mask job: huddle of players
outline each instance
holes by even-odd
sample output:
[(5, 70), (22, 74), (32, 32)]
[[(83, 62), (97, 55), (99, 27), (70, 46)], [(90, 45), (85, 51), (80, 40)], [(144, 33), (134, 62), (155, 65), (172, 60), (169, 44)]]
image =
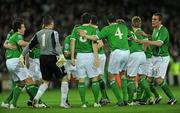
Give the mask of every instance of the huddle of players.
[[(79, 81), (78, 86), (79, 92), (82, 104), (81, 107), (87, 107), (85, 96), (86, 91), (85, 78), (86, 76), (92, 80), (92, 90), (94, 97), (94, 107), (100, 107), (110, 102), (107, 96), (105, 88), (105, 84), (101, 77), (104, 73), (104, 67), (106, 59), (104, 52), (102, 39), (106, 39), (106, 40), (111, 51), (108, 68), (110, 85), (113, 92), (117, 100), (117, 106), (144, 104), (147, 102), (150, 104), (159, 103), (162, 98), (158, 93), (155, 86), (157, 84), (160, 86), (169, 98), (168, 104), (174, 104), (177, 102), (167, 84), (164, 80), (169, 60), (168, 49), (169, 34), (166, 28), (162, 24), (162, 15), (158, 13), (153, 15), (152, 20), (153, 34), (151, 36), (143, 32), (141, 28), (141, 18), (137, 16), (132, 17), (132, 31), (130, 31), (125, 22), (119, 18), (118, 20), (112, 15), (108, 15), (107, 21), (109, 25), (105, 27), (100, 31), (97, 25), (98, 20), (96, 16), (85, 13), (81, 16), (82, 25), (75, 26), (71, 34), (65, 38), (64, 45), (64, 52), (62, 52), (61, 47), (58, 41), (58, 33), (53, 30), (54, 26), (54, 21), (50, 16), (46, 16), (43, 21), (43, 29), (36, 33), (34, 37), (29, 44), (23, 40), (23, 37), (25, 29), (24, 24), (21, 19), (17, 20), (20, 24), (20, 26), (14, 24), (13, 26), (14, 34), (10, 32), (4, 45), (7, 49), (7, 59), (6, 63), (11, 76), (16, 85), (12, 89), (10, 95), (1, 105), (2, 107), (11, 108), (16, 108), (17, 99), (23, 87), (25, 87), (32, 101), (32, 107), (49, 107), (39, 99), (47, 88), (53, 74), (62, 76), (61, 94), (61, 101), (60, 106), (66, 108), (70, 107), (67, 101), (68, 91), (69, 91), (68, 84), (68, 76), (74, 74)], [(40, 54), (30, 58), (40, 58), (40, 69), (34, 69), (37, 70), (41, 70), (42, 76), (38, 80), (44, 79), (39, 88), (34, 83), (33, 76), (38, 74), (29, 73), (29, 72), (24, 64), (24, 57), (31, 49), (31, 53), (36, 45), (39, 45), (40, 49)], [(115, 80), (116, 74), (120, 74), (121, 80), (122, 96), (120, 90)], [(138, 86), (136, 89), (135, 79), (138, 74), (139, 78)], [(102, 97), (99, 102), (99, 91), (101, 91)], [(134, 93), (136, 90), (136, 102), (134, 99)], [(26, 48), (22, 52), (22, 45)], [(56, 56), (60, 56), (57, 61)], [(29, 68), (34, 67), (30, 64)]]

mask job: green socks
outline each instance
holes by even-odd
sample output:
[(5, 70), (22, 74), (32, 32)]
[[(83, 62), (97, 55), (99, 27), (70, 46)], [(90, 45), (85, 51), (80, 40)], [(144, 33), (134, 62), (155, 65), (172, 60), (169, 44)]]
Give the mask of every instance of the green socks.
[(142, 95), (144, 90), (143, 91), (142, 87), (138, 86), (136, 92), (136, 100), (138, 100), (142, 99)]
[(99, 82), (97, 81), (93, 81), (92, 84), (92, 90), (94, 97), (96, 103), (98, 103), (99, 89), (100, 91)]
[(123, 96), (123, 101), (128, 101), (128, 96), (127, 83), (127, 78), (125, 76), (121, 76), (121, 84)]
[(135, 80), (128, 80), (128, 88), (129, 100), (128, 98), (129, 103), (133, 102), (134, 92), (136, 88), (136, 85)]
[(18, 99), (20, 94), (21, 94), (22, 88), (17, 86), (13, 89), (13, 97), (11, 103), (12, 104), (16, 106), (17, 102)]
[(82, 104), (86, 104), (85, 97), (85, 89), (86, 91), (85, 83), (79, 83), (78, 86), (78, 88), (81, 100)]
[(170, 99), (174, 99), (175, 98), (170, 89), (168, 85), (164, 80), (160, 85), (160, 86), (164, 92), (169, 98)]
[(140, 88), (141, 87), (145, 90), (145, 94), (146, 93), (148, 97), (152, 97), (153, 96), (150, 89), (149, 85), (145, 78), (146, 77), (141, 77), (139, 81)]
[(107, 93), (106, 92), (105, 83), (102, 78), (101, 80), (100, 78), (99, 83), (100, 89), (102, 97), (103, 98), (107, 98), (108, 99)]
[(30, 97), (30, 98), (34, 98), (35, 97), (38, 90), (38, 87), (33, 84), (30, 84), (26, 86), (26, 90), (27, 92)]
[(158, 98), (160, 96), (158, 92), (157, 93), (156, 84), (153, 80), (150, 84), (150, 88), (152, 93), (154, 94), (155, 98)]
[(118, 102), (122, 102), (123, 101), (121, 96), (119, 88), (115, 80), (114, 80), (110, 82), (110, 87), (111, 85), (112, 90), (118, 101)]

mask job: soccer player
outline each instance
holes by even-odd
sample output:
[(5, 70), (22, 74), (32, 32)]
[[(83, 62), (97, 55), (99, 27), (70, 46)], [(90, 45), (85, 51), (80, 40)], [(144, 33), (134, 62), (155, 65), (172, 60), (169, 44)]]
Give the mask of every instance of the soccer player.
[(85, 98), (85, 94), (86, 90), (85, 82), (86, 72), (88, 78), (91, 78), (92, 82), (92, 89), (94, 96), (94, 101), (95, 99), (94, 106), (95, 107), (99, 107), (101, 106), (98, 101), (99, 89), (98, 75), (99, 75), (97, 68), (99, 64), (98, 51), (97, 44), (94, 42), (90, 40), (88, 40), (80, 36), (79, 35), (79, 30), (86, 30), (87, 33), (91, 35), (95, 35), (96, 33), (96, 29), (90, 25), (90, 21), (91, 17), (90, 14), (86, 13), (84, 13), (81, 17), (82, 25), (81, 25), (73, 30), (71, 36), (71, 61), (74, 66), (75, 62), (75, 58), (74, 56), (76, 51), (77, 55), (76, 57), (77, 59), (77, 65), (76, 63), (77, 69), (77, 77), (79, 80), (78, 88), (82, 104), (81, 108), (82, 107), (85, 108), (87, 107)]
[[(135, 105), (136, 103), (133, 102), (134, 92), (136, 88), (136, 82), (135, 84), (136, 77), (138, 74), (140, 79), (138, 81), (138, 87), (142, 87), (142, 89), (144, 89), (149, 99), (150, 104), (152, 104), (154, 103), (154, 99), (151, 92), (149, 85), (145, 78), (146, 76), (146, 71), (144, 67), (146, 63), (146, 56), (144, 52), (143, 45), (135, 42), (136, 41), (129, 41), (130, 51), (131, 53), (129, 58), (127, 67), (128, 81), (128, 85), (129, 103), (127, 104), (131, 105)], [(147, 38), (145, 37), (136, 33), (141, 32), (143, 32), (141, 28), (141, 18), (137, 16), (134, 16), (132, 19), (132, 24), (131, 22), (132, 28), (132, 36), (136, 39), (143, 40)]]
[(146, 45), (151, 45), (152, 49), (152, 53), (153, 55), (152, 59), (153, 67), (153, 72), (152, 77), (154, 77), (157, 84), (161, 87), (164, 92), (168, 97), (169, 99), (168, 104), (174, 105), (177, 101), (171, 91), (168, 85), (164, 79), (166, 74), (167, 69), (170, 58), (169, 57), (168, 47), (169, 41), (169, 33), (166, 27), (162, 25), (163, 19), (162, 14), (158, 13), (154, 13), (152, 17), (152, 24), (153, 30), (152, 37), (152, 41), (148, 40), (136, 40), (138, 43), (142, 43)]
[[(33, 107), (39, 107), (38, 104), (38, 102), (40, 98), (44, 93), (47, 89), (50, 82), (53, 76), (54, 73), (56, 77), (62, 77), (62, 81), (66, 81), (68, 80), (66, 74), (67, 76), (65, 69), (63, 65), (64, 65), (65, 59), (62, 51), (61, 46), (59, 42), (59, 36), (57, 31), (53, 30), (54, 26), (54, 22), (51, 16), (48, 15), (43, 17), (43, 28), (35, 34), (34, 38), (31, 40), (30, 44), (25, 47), (20, 57), (20, 61), (23, 62), (24, 62), (24, 56), (37, 45), (39, 45), (40, 49), (40, 68), (42, 75), (43, 82), (40, 86), (36, 95), (33, 100)], [(59, 56), (59, 58), (57, 61), (57, 57), (55, 56)]]
[[(106, 57), (103, 46), (104, 46), (103, 41), (101, 40), (96, 41), (98, 42), (98, 51), (100, 64), (98, 68), (99, 76), (99, 82), (101, 94), (102, 96), (99, 102), (101, 105), (105, 105), (109, 103), (110, 103), (109, 99), (106, 92), (106, 86), (104, 80), (103, 81), (104, 75), (104, 71), (106, 59)], [(93, 15), (91, 15), (91, 21), (90, 25), (95, 28), (97, 29), (96, 34), (100, 33), (99, 32), (99, 29), (97, 25), (98, 25), (98, 20), (97, 16)]]
[(19, 18), (14, 20), (13, 27), (14, 34), (8, 39), (8, 44), (18, 47), (17, 48), (16, 50), (9, 49), (8, 48), (6, 53), (7, 53), (6, 57), (7, 59), (6, 64), (9, 72), (11, 73), (13, 81), (17, 82), (16, 83), (16, 85), (12, 90), (12, 96), (11, 101), (10, 99), (8, 103), (5, 103), (10, 107), (8, 108), (12, 109), (16, 108), (17, 101), (20, 94), (22, 90), (22, 88), (26, 87), (26, 89), (27, 93), (31, 96), (32, 96), (36, 95), (33, 93), (37, 91), (37, 88), (34, 86), (32, 78), (31, 78), (29, 73), (26, 67), (19, 62), (19, 56), (20, 56), (22, 51), (22, 47), (27, 45), (29, 43), (25, 41), (24, 42), (24, 37), (23, 37), (25, 30), (24, 20)]
[[(5, 107), (8, 108), (9, 106), (9, 104), (6, 104), (10, 102), (13, 96), (13, 90), (12, 90), (16, 85), (12, 78), (11, 72), (10, 74), (9, 72), (9, 77), (11, 80), (11, 90), (8, 97), (7, 97), (5, 101), (1, 103), (1, 107)], [(4, 43), (3, 46), (5, 49), (10, 49), (15, 50), (18, 48), (14, 45), (8, 44), (9, 37), (10, 38), (14, 33), (13, 28), (8, 34)], [(7, 55), (8, 54), (6, 50), (6, 54), (4, 55)]]
[[(126, 94), (122, 94), (125, 95), (126, 95), (126, 97), (124, 97), (125, 101), (127, 99), (127, 86), (126, 74), (127, 62), (130, 54), (128, 42), (129, 33), (129, 29), (128, 28), (125, 24), (121, 23), (116, 23), (116, 17), (111, 14), (110, 16), (109, 14), (107, 21), (109, 24), (109, 26), (104, 27), (98, 34), (98, 35), (94, 35), (85, 34), (87, 33), (82, 30), (79, 32), (80, 36), (87, 39), (96, 40), (106, 38), (107, 40), (107, 42), (111, 51), (109, 63), (108, 70), (109, 73), (110, 71), (110, 75), (109, 78), (111, 87), (118, 101), (117, 104), (119, 106), (123, 106), (124, 104), (123, 99), (120, 93), (120, 91), (117, 84), (115, 80), (116, 75), (120, 73), (122, 79), (123, 78), (125, 80), (126, 86), (123, 86), (126, 91), (125, 92)], [(125, 103), (126, 105), (126, 102)]]
[(70, 105), (68, 101), (68, 93), (67, 95), (69, 88), (69, 79), (70, 81), (72, 75), (73, 76), (75, 77), (77, 74), (76, 70), (76, 66), (72, 65), (71, 62), (71, 56), (70, 45), (70, 41), (71, 35), (67, 35), (69, 36), (65, 37), (64, 43), (64, 47), (63, 49), (64, 55), (66, 59), (65, 65), (64, 66), (67, 72), (68, 80), (68, 81), (62, 82), (61, 85), (61, 100), (60, 107), (66, 108), (70, 107)]

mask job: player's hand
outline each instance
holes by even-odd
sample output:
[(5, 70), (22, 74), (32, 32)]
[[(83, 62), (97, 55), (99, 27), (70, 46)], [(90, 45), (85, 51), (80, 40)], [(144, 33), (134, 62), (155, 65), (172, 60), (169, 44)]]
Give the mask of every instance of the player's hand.
[(150, 36), (151, 38), (151, 35), (144, 32), (145, 31), (141, 31), (136, 33), (138, 34), (149, 38)]
[(94, 60), (94, 64), (93, 64), (95, 68), (98, 68), (100, 64), (99, 59), (100, 58), (95, 58)]
[(135, 38), (133, 37), (129, 37), (128, 40), (135, 40)]
[(22, 55), (20, 55), (19, 60), (20, 64), (24, 66), (25, 66), (25, 57)]
[(87, 31), (85, 30), (81, 30), (80, 29), (79, 34), (81, 37), (85, 37), (85, 36), (87, 33)]
[(8, 44), (9, 48), (13, 50), (16, 50), (18, 48), (14, 45)]
[(57, 57), (57, 60), (56, 64), (60, 69), (65, 63), (65, 58), (63, 54), (61, 54), (61, 55)]

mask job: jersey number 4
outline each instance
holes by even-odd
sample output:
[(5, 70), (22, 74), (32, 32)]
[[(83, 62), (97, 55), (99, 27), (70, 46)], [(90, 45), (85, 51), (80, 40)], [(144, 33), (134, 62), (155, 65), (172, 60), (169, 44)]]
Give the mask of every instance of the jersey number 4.
[(122, 37), (123, 33), (120, 31), (119, 27), (118, 27), (115, 33), (115, 36), (119, 38), (120, 39), (124, 38)]

